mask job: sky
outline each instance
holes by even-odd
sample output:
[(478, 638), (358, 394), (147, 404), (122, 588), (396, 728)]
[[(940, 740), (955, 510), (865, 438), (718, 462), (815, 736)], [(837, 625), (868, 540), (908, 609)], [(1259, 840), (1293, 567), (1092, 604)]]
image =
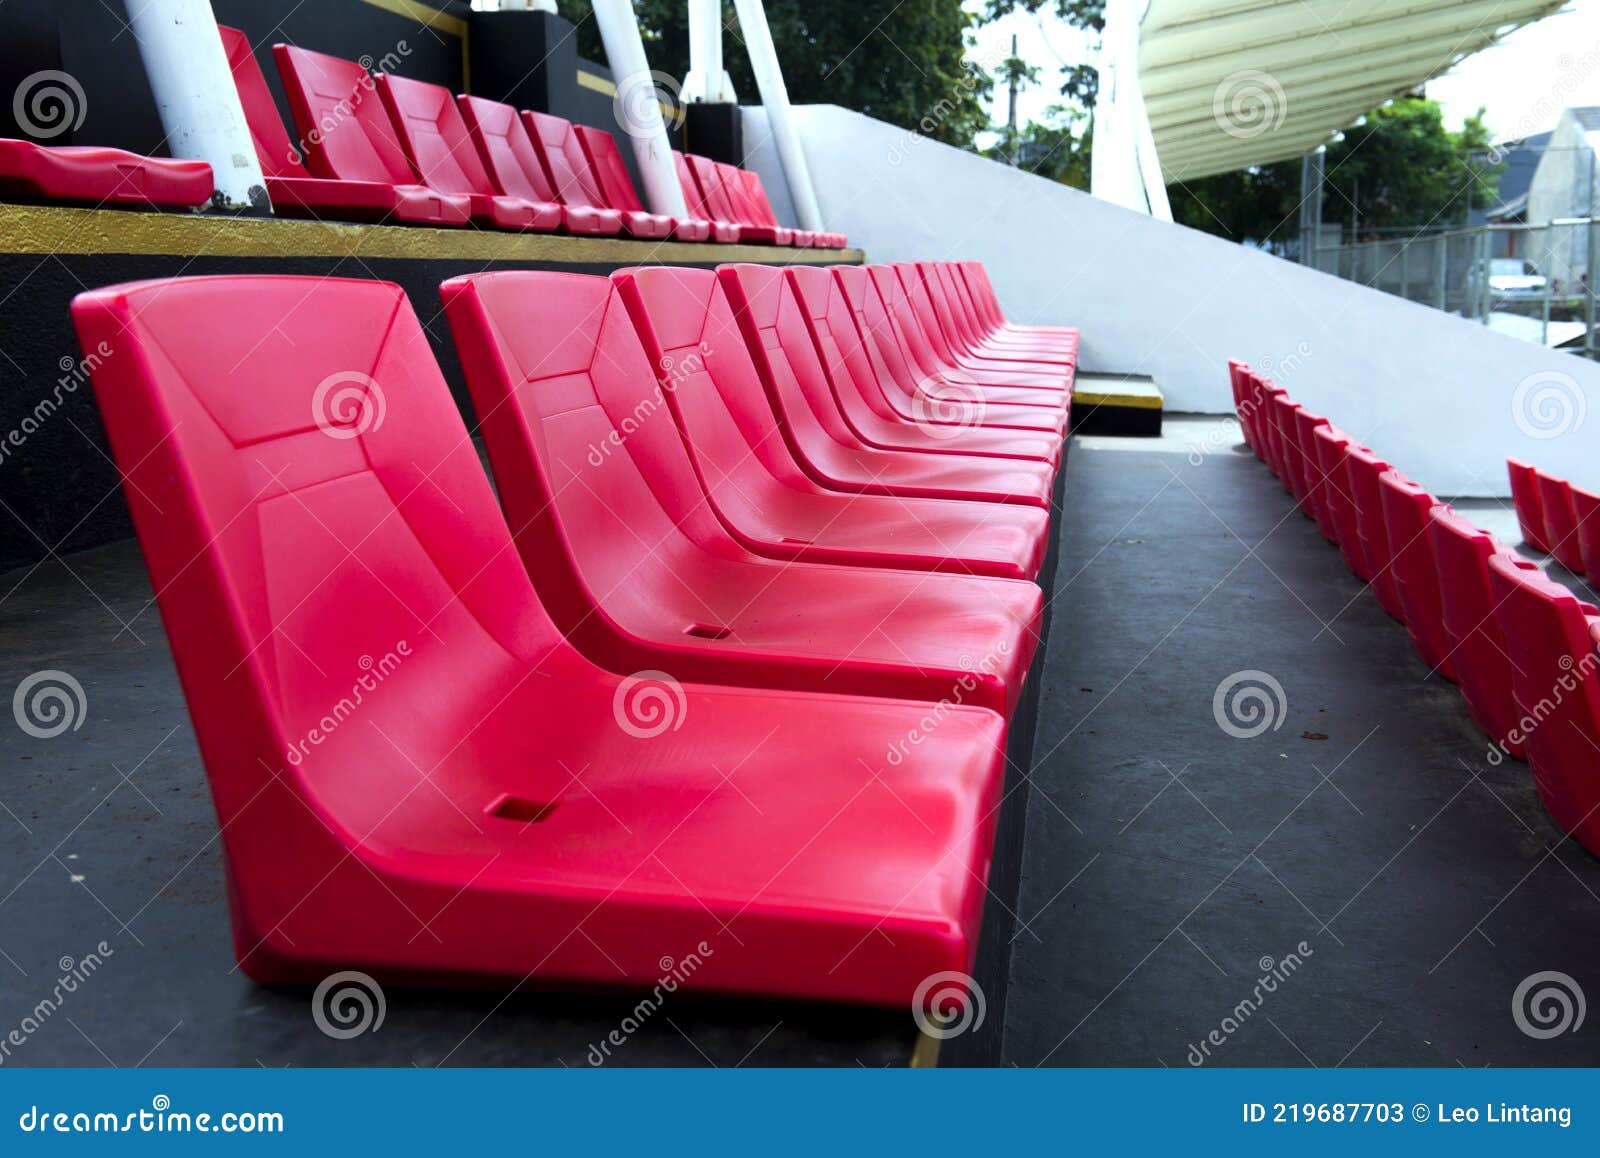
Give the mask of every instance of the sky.
[[(1455, 128), (1482, 105), (1493, 136), (1500, 141), (1552, 129), (1560, 108), (1569, 105), (1600, 105), (1600, 0), (1572, 0), (1566, 10), (1519, 29), (1496, 45), (1466, 59), (1451, 72), (1425, 86), (1427, 95), (1443, 105), (1448, 126)], [(1040, 69), (1040, 84), (1019, 95), (1019, 122), (1042, 119), (1049, 105), (1060, 102), (1058, 73), (1062, 63), (1090, 60), (1090, 39), (1066, 23), (1043, 11), (1038, 14), (1016, 13), (981, 28), (968, 57), (992, 67), (1009, 55), (1011, 34), (1018, 35), (1018, 55)], [(990, 108), (992, 120), (1003, 123), (1006, 115), (1006, 91), (998, 85)], [(975, 0), (967, 6), (975, 11), (982, 6)]]

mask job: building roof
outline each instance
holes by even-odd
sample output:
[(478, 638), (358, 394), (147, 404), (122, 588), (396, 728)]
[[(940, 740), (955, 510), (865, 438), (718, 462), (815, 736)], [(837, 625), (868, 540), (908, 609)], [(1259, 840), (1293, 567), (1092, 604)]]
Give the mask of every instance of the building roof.
[(1189, 179), (1302, 156), (1389, 99), (1410, 92), (1513, 30), (1562, 8), (1563, 0), (1150, 0), (1140, 31), (1139, 72), (1153, 133), (1166, 180)]

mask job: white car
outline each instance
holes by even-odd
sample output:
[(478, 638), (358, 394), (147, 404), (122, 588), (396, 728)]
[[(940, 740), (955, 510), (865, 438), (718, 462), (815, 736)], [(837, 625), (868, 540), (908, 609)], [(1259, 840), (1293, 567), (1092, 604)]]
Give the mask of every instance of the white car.
[(1499, 299), (1532, 298), (1542, 298), (1546, 292), (1548, 282), (1532, 263), (1516, 258), (1490, 259), (1488, 273), (1488, 284), (1492, 296)]

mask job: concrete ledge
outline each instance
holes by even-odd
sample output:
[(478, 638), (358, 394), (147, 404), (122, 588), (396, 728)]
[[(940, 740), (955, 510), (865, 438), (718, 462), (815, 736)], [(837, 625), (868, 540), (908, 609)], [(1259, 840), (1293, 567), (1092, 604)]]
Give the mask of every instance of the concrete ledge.
[(1140, 375), (1096, 374), (1081, 373), (1076, 376), (1070, 430), (1075, 433), (1148, 437), (1161, 435), (1164, 404), (1162, 391), (1152, 378)]

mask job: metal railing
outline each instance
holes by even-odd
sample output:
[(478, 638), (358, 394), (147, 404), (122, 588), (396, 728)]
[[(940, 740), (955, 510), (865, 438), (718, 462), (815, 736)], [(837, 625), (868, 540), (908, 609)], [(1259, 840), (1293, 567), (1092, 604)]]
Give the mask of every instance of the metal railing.
[(1321, 271), (1474, 320), (1517, 337), (1600, 360), (1600, 342), (1596, 333), (1596, 297), (1590, 270), (1600, 272), (1600, 217), (1561, 219), (1542, 225), (1496, 225), (1316, 247), (1312, 264)]

